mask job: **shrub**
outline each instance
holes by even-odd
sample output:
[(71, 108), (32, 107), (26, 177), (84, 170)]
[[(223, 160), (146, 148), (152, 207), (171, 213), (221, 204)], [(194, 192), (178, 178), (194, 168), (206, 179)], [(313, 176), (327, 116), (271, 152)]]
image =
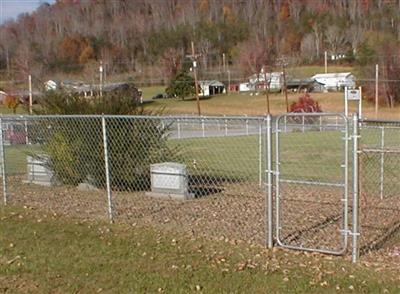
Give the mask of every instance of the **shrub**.
[[(290, 106), (290, 112), (293, 113), (318, 113), (322, 112), (322, 110), (318, 102), (312, 99), (310, 95), (307, 93), (303, 94), (305, 95), (299, 97), (297, 102), (293, 102)], [(298, 116), (300, 117), (293, 116), (288, 118), (291, 123), (300, 124), (304, 122), (306, 124), (312, 124), (316, 122), (317, 118), (318, 117), (305, 117), (304, 121), (302, 117)]]
[(293, 102), (290, 106), (290, 112), (297, 113), (309, 113), (322, 112), (322, 110), (318, 102), (312, 99), (308, 92), (304, 94), (304, 95), (299, 97), (297, 102)]
[[(59, 182), (75, 185), (89, 179), (90, 183), (98, 187), (105, 187), (105, 167), (103, 143), (102, 122), (101, 116), (91, 117), (55, 117), (50, 119), (44, 118), (35, 129), (39, 132), (34, 136), (44, 138), (43, 150), (50, 158), (48, 166), (54, 173)], [(166, 145), (168, 126), (162, 126), (161, 121), (156, 118), (144, 117), (136, 118), (112, 116), (106, 118), (109, 166), (111, 173), (111, 183), (114, 189), (127, 190), (149, 189), (150, 183), (150, 164), (171, 160), (176, 155), (175, 151)], [(63, 92), (48, 92), (40, 101), (39, 114), (98, 114), (149, 115), (154, 113), (145, 110), (137, 104), (138, 92), (131, 87), (90, 100), (75, 94), (71, 94)]]

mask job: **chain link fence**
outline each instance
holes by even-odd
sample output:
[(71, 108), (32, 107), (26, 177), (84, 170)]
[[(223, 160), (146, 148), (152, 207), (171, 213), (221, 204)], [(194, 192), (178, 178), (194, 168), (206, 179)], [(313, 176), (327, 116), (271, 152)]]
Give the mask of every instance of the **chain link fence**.
[[(265, 240), (265, 118), (225, 118), (118, 116), (39, 116), (35, 117), (8, 117), (2, 119), (3, 128), (7, 199), (9, 203), (43, 208), (55, 212), (86, 218), (111, 218), (115, 221), (123, 221), (135, 225), (150, 225), (178, 229), (195, 235), (238, 240), (264, 244)], [(187, 194), (191, 196), (189, 200), (182, 201), (160, 196), (148, 195), (152, 189), (150, 168), (154, 164), (169, 162), (183, 164), (187, 172)]]
[[(399, 228), (399, 215), (400, 207), (397, 169), (400, 138), (400, 123), (360, 122), (351, 123), (344, 116), (336, 114), (288, 114), (271, 121), (271, 117), (107, 116), (8, 116), (1, 118), (0, 151), (3, 196), (5, 203), (43, 209), (48, 211), (86, 219), (107, 219), (129, 223), (133, 226), (151, 225), (167, 230), (178, 230), (197, 236), (272, 245), (295, 249), (335, 254), (349, 254), (350, 238), (353, 242), (353, 257), (380, 248)], [(156, 185), (164, 187), (164, 194), (156, 190)], [(357, 145), (358, 130), (361, 136), (359, 149)], [(359, 203), (355, 192), (361, 191)], [(356, 243), (360, 232), (360, 244)], [(176, 193), (174, 185), (180, 187)]]
[(400, 122), (378, 121), (363, 121), (361, 128), (360, 155), (360, 231), (361, 237), (360, 250), (361, 254), (383, 247), (394, 235), (400, 231), (400, 176), (399, 172), (400, 160)]

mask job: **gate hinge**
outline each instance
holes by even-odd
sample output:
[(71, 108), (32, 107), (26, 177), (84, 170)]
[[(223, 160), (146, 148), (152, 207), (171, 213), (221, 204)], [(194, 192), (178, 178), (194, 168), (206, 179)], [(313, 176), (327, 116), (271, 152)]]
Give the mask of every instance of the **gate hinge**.
[(341, 230), (339, 231), (343, 234), (342, 235), (359, 236), (360, 236), (360, 233), (354, 233), (350, 230)]
[(265, 170), (266, 173), (274, 175), (279, 175), (279, 171), (271, 170)]

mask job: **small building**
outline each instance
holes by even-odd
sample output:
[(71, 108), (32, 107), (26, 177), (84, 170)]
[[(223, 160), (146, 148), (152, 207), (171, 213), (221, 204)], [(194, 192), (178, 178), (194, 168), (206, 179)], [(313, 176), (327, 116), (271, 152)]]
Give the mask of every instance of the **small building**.
[(234, 84), (230, 84), (229, 87), (229, 92), (239, 92), (239, 88), (240, 84), (238, 83), (232, 83)]
[(356, 79), (354, 75), (350, 72), (347, 72), (343, 73), (333, 73), (321, 74), (317, 74), (310, 78), (312, 79), (320, 84), (323, 84), (326, 91), (339, 91), (344, 89), (344, 87), (348, 87), (353, 88), (356, 86)]
[(249, 82), (253, 84), (254, 84), (256, 89), (265, 90), (266, 86), (265, 79), (269, 85), (269, 90), (272, 91), (281, 91), (284, 83), (283, 72), (278, 72), (264, 73), (262, 72), (258, 74), (255, 74), (249, 77)]
[(56, 90), (60, 88), (60, 82), (58, 81), (53, 80), (49, 80), (44, 83), (44, 85), (46, 90), (48, 91), (52, 90)]
[(202, 80), (204, 81), (199, 81), (199, 84), (201, 92), (200, 91), (199, 96), (207, 97), (210, 96), (218, 94), (226, 93), (226, 89), (224, 84), (222, 82), (215, 80)]
[(245, 92), (254, 91), (255, 89), (255, 85), (251, 83), (247, 82), (248, 83), (240, 83), (239, 86), (239, 92)]

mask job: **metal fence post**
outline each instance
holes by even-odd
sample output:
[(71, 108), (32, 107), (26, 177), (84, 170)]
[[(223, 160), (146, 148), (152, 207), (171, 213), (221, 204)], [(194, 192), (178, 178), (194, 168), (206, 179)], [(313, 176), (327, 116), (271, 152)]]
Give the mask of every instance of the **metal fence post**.
[(181, 131), (180, 120), (178, 117), (177, 121), (177, 125), (178, 139), (181, 139)]
[(108, 215), (111, 222), (113, 222), (113, 213), (112, 198), (112, 194), (110, 180), (109, 161), (108, 148), (107, 139), (106, 120), (103, 114), (102, 119), (102, 128), (103, 136), (104, 156), (105, 167), (106, 183), (107, 194), (108, 206)]
[(358, 229), (358, 220), (359, 222), (358, 216), (359, 200), (358, 198), (359, 186), (358, 151), (358, 144), (359, 136), (358, 127), (359, 129), (358, 120), (358, 116), (355, 112), (353, 115), (353, 200), (352, 223), (352, 262), (354, 263), (358, 261), (359, 254), (358, 241), (359, 234)]
[(284, 116), (284, 130), (285, 134), (287, 131), (287, 118), (288, 117)]
[(267, 228), (267, 244), (268, 248), (273, 248), (273, 209), (272, 204), (273, 206), (272, 177), (272, 135), (271, 116), (269, 113), (266, 119), (266, 148), (267, 164), (266, 168), (267, 184)]
[(224, 121), (225, 132), (225, 136), (229, 135), (228, 134), (228, 122), (226, 118)]
[(28, 124), (26, 118), (24, 122), (25, 136), (25, 144), (28, 145), (29, 145), (28, 129)]
[(384, 145), (385, 147), (384, 140), (384, 136), (385, 134), (384, 127), (381, 127), (381, 148), (380, 169), (380, 196), (381, 200), (383, 199), (384, 181)]
[(205, 129), (204, 118), (201, 118), (202, 133), (202, 136), (204, 139), (205, 135)]
[(319, 119), (319, 130), (321, 133), (322, 129), (322, 116), (320, 116)]
[(4, 205), (7, 205), (7, 189), (6, 172), (5, 153), (4, 146), (3, 127), (2, 120), (0, 117), (0, 146), (1, 166), (1, 171), (3, 190), (3, 197)]

